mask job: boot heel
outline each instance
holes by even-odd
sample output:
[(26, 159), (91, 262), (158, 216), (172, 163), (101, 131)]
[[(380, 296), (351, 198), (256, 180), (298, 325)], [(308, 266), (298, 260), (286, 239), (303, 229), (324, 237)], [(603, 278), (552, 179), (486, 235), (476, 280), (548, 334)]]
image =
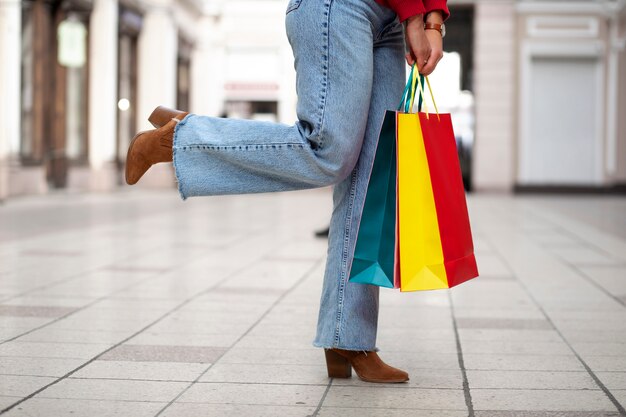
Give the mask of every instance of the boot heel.
[(345, 358), (339, 354), (331, 350), (325, 349), (325, 354), (328, 373), (328, 377), (339, 378), (347, 378), (351, 377), (352, 372), (352, 368), (350, 362)]
[(171, 119), (175, 118), (181, 121), (188, 113), (177, 110), (171, 109), (164, 106), (157, 106), (151, 114), (148, 119), (148, 120), (155, 128), (159, 128), (163, 126), (168, 123)]

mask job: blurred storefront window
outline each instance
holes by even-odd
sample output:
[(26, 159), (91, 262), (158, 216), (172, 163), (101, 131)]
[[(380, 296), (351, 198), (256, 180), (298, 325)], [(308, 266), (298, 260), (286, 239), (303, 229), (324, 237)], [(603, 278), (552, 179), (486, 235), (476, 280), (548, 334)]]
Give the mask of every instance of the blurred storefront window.
[(120, 6), (118, 53), (118, 98), (117, 104), (118, 110), (118, 128), (116, 146), (117, 164), (121, 166), (126, 156), (126, 151), (136, 130), (137, 84), (138, 65), (137, 61), (138, 41), (142, 25), (142, 17), (140, 13), (125, 6)]

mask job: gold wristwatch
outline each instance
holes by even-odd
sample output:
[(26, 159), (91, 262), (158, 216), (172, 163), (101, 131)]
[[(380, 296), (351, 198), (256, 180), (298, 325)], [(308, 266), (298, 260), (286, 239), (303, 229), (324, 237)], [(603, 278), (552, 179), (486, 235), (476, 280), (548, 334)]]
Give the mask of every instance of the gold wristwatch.
[(427, 30), (435, 30), (439, 31), (442, 37), (442, 38), (446, 36), (446, 31), (445, 24), (429, 23), (428, 22), (424, 24), (424, 29)]

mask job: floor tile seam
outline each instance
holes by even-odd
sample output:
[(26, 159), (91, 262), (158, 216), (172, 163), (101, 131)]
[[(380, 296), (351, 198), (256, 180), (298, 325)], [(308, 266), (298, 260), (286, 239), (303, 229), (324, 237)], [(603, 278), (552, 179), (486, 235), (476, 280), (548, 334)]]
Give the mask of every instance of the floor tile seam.
[[(270, 385), (303, 386), (326, 386), (326, 383), (313, 383), (269, 382), (258, 382), (236, 381), (197, 381), (196, 384), (203, 384), (207, 385), (211, 384), (228, 385)], [(87, 380), (85, 381), (98, 380), (123, 381), (144, 382), (156, 382), (191, 383), (196, 379), (180, 380), (147, 379), (145, 378), (127, 378), (105, 377), (69, 377), (66, 379), (77, 380)]]
[(405, 410), (428, 411), (434, 411), (432, 410), (441, 411), (449, 411), (453, 412), (466, 411), (466, 410), (450, 408), (420, 408), (408, 407), (404, 408), (392, 407), (370, 407), (351, 405), (347, 406), (333, 405), (328, 405), (321, 408), (336, 409), (375, 409), (377, 410), (382, 408), (386, 409), (399, 410)]
[[(475, 372), (494, 372), (513, 373), (517, 372), (532, 373), (566, 373), (570, 374), (581, 373), (587, 374), (587, 371), (583, 369), (579, 370), (552, 370), (530, 369), (527, 370), (523, 369), (500, 369), (492, 368), (494, 369), (472, 368), (466, 368), (467, 370)], [(621, 373), (625, 371), (615, 371), (617, 373)]]
[(623, 307), (626, 308), (626, 301), (621, 299), (617, 296), (608, 291), (607, 289), (590, 276), (585, 272), (577, 265), (565, 259), (561, 258), (562, 262), (566, 265), (578, 275), (582, 277), (586, 281), (606, 295), (611, 298)]
[(134, 399), (130, 400), (122, 399), (97, 398), (93, 397), (67, 397), (51, 396), (39, 395), (35, 399), (43, 399), (66, 400), (93, 401), (115, 402), (124, 403), (145, 403), (164, 404), (167, 402), (163, 401), (142, 400)]
[(170, 405), (180, 404), (178, 405), (187, 404), (203, 404), (237, 406), (255, 406), (278, 407), (288, 407), (309, 408), (313, 408), (313, 405), (305, 404), (287, 404), (265, 403), (258, 403), (252, 402), (248, 403), (244, 403), (220, 402), (198, 401), (176, 401)]
[(475, 416), (467, 372), (465, 365), (464, 357), (456, 318), (453, 299), (450, 291), (447, 291), (447, 295), (449, 302), (450, 314), (454, 332), (454, 337), (456, 345), (458, 363), (462, 376), (462, 384), (465, 403), (469, 417), (473, 417)]
[(572, 392), (580, 392), (578, 391), (587, 392), (594, 392), (596, 393), (603, 392), (601, 388), (534, 388), (512, 387), (495, 388), (483, 387), (473, 387), (472, 390), (477, 391), (483, 390), (484, 391), (546, 391), (551, 392), (555, 391)]
[(254, 323), (250, 326), (248, 330), (237, 339), (229, 348), (216, 358), (214, 362), (209, 365), (197, 378), (176, 396), (164, 407), (156, 413), (154, 417), (160, 416), (172, 404), (178, 400), (182, 396), (198, 381), (227, 353), (266, 317), (280, 302), (283, 299), (290, 293), (303, 283), (313, 273), (323, 260), (321, 257), (318, 261), (313, 263), (309, 269), (304, 272), (303, 276), (294, 283), (291, 287), (278, 297)]
[[(377, 407), (376, 406), (368, 407), (354, 405), (356, 406), (324, 406), (321, 408), (348, 408), (365, 409), (388, 410), (412, 410), (435, 411), (467, 411), (463, 408), (440, 408), (436, 407), (428, 408), (403, 407), (382, 405)], [(300, 404), (285, 404), (251, 403), (235, 403), (200, 401), (178, 401), (173, 404), (200, 404), (223, 405), (233, 405), (238, 406), (242, 405), (267, 406), (275, 407), (276, 406), (309, 408), (313, 407), (312, 405)]]
[(584, 368), (574, 369), (534, 369), (512, 368), (480, 368), (470, 367), (465, 370), (472, 371), (489, 371), (494, 372), (492, 371), (513, 372), (559, 372), (566, 373), (564, 372), (574, 373), (585, 372)]
[[(555, 358), (574, 358), (577, 357), (573, 354), (555, 354), (557, 355), (534, 353), (499, 353), (501, 352), (496, 353), (492, 352), (488, 353), (472, 353), (466, 352), (465, 355), (478, 356), (486, 356), (490, 357), (499, 356), (517, 356), (538, 357), (542, 357), (547, 356)], [(604, 356), (603, 354), (599, 356)]]
[[(541, 312), (557, 333), (570, 349), (594, 381), (600, 388), (619, 413), (622, 416), (626, 416), (626, 410), (610, 391), (602, 382), (587, 363), (583, 359), (575, 348), (570, 343), (553, 321), (548, 313), (544, 309), (542, 305), (538, 301), (523, 280), (518, 279), (522, 288), (523, 288), (530, 300), (539, 308)], [(495, 253), (502, 263), (506, 266), (509, 271), (513, 272), (513, 270), (506, 258), (499, 250), (495, 249)]]
[[(40, 388), (23, 399), (0, 410), (0, 415), (5, 413), (22, 403), (44, 391), (51, 386), (56, 384), (70, 376), (81, 369), (85, 367), (103, 355), (135, 337), (161, 321), (193, 300), (209, 292), (221, 283), (217, 283), (204, 290), (199, 292), (183, 301), (179, 303), (171, 309), (150, 323), (129, 336), (125, 339), (114, 345), (108, 349), (100, 353), (81, 365), (65, 374), (56, 380)], [(232, 277), (254, 264), (258, 260), (254, 259), (232, 272), (229, 276)], [(271, 250), (279, 246), (278, 244), (270, 249)]]

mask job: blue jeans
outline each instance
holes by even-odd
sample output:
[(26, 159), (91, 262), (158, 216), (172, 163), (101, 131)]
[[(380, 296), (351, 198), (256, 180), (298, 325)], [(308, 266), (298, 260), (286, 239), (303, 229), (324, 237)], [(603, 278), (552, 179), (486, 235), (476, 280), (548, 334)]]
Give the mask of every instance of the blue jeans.
[(174, 137), (174, 166), (181, 197), (285, 191), (334, 185), (333, 195), (334, 207), (331, 220), (328, 252), (316, 336), (312, 346), (353, 350), (379, 351), (376, 345), (379, 299), (379, 286), (348, 282), (351, 258), (354, 251), (357, 231), (377, 143), (379, 129), (386, 110), (395, 108), (401, 96), (405, 82), (404, 43), (401, 25), (393, 11), (379, 5), (373, 0), (290, 0), (287, 8), (286, 23), (287, 35), (295, 57), (298, 121), (293, 125), (256, 121), (217, 118), (190, 114), (177, 125)]

